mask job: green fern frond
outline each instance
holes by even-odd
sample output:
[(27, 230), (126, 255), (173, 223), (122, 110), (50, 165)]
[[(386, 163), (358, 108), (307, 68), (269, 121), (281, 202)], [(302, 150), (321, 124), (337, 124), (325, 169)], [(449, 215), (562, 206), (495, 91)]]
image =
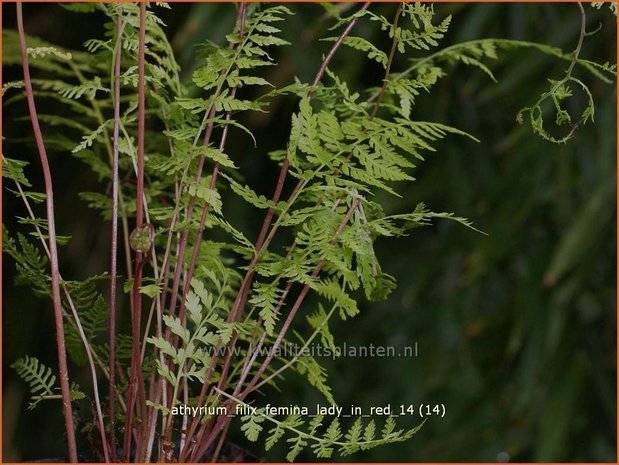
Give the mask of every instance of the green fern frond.
[[(367, 450), (382, 445), (399, 442), (409, 439), (418, 432), (425, 422), (414, 428), (408, 430), (396, 429), (396, 424), (393, 417), (388, 417), (381, 432), (382, 437), (375, 439), (376, 430), (374, 420), (370, 420), (365, 427), (361, 418), (357, 418), (349, 428), (343, 431), (340, 422), (337, 417), (330, 421), (325, 428), (323, 415), (317, 415), (312, 418), (304, 432), (301, 428), (305, 425), (306, 420), (297, 415), (290, 415), (283, 420), (279, 420), (266, 414), (264, 409), (257, 409), (256, 413), (241, 417), (242, 424), (241, 429), (249, 440), (256, 442), (264, 429), (263, 424), (265, 420), (276, 425), (269, 432), (266, 441), (271, 447), (288, 433), (286, 441), (291, 445), (286, 458), (289, 462), (293, 462), (301, 451), (309, 445), (313, 453), (319, 458), (330, 458), (337, 447), (344, 456), (360, 449)], [(247, 408), (248, 405), (223, 391), (216, 389), (223, 396)]]
[(38, 359), (29, 356), (25, 356), (17, 360), (10, 365), (24, 381), (28, 382), (32, 401), (29, 405), (29, 410), (33, 409), (43, 400), (47, 397), (54, 395), (56, 380), (56, 376), (53, 374), (51, 369), (40, 363)]
[[(380, 64), (384, 68), (386, 67), (388, 60), (387, 54), (379, 49), (365, 38), (353, 36), (348, 36), (344, 39), (343, 44), (362, 52), (370, 59), (375, 61)], [(328, 41), (336, 41), (338, 37), (328, 37), (321, 40)]]

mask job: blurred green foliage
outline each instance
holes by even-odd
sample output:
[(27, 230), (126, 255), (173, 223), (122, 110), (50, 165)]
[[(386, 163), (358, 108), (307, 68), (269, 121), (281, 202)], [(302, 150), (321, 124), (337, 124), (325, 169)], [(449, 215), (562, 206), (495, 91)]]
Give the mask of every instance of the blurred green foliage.
[[(476, 135), (482, 143), (453, 138), (416, 170), (403, 198), (389, 200), (392, 213), (410, 211), (422, 200), (436, 211), (451, 211), (468, 218), (488, 235), (482, 235), (446, 221), (412, 233), (408, 239), (384, 243), (378, 254), (385, 258), (385, 271), (396, 276), (400, 286), (387, 302), (365, 306), (358, 317), (331, 330), (349, 344), (386, 344), (401, 347), (419, 342), (418, 358), (345, 358), (327, 362), (336, 399), (343, 405), (445, 403), (448, 412), (444, 419), (431, 419), (411, 441), (354, 455), (346, 460), (379, 461), (575, 461), (615, 461), (616, 457), (616, 202), (616, 87), (588, 78), (597, 105), (595, 123), (577, 129), (574, 140), (559, 146), (544, 142), (514, 120), (519, 109), (532, 103), (547, 87), (547, 79), (561, 77), (567, 64), (531, 50), (506, 52), (489, 65), (500, 82), (496, 84), (478, 70), (458, 65), (428, 94), (419, 97), (413, 118), (444, 122)], [(23, 414), (24, 388), (7, 369), (8, 363), (37, 346), (37, 354), (49, 347), (49, 358), (41, 361), (53, 365), (52, 317), (47, 304), (33, 299), (27, 289), (13, 286), (11, 265), (5, 263), (3, 285), (4, 461), (29, 459), (63, 449), (57, 438), (61, 420), (52, 405)], [(438, 17), (454, 15), (445, 46), (467, 40), (492, 37), (536, 41), (572, 51), (578, 38), (579, 16), (575, 4), (437, 4)], [(54, 174), (64, 193), (56, 198), (61, 232), (74, 234), (73, 242), (62, 251), (61, 264), (65, 276), (84, 277), (106, 267), (107, 228), (100, 228), (100, 219), (75, 198), (94, 180), (75, 159), (58, 156)], [(320, 5), (294, 5), (295, 14), (283, 28), (293, 46), (277, 51), (279, 66), (267, 71), (275, 85), (290, 82), (294, 76), (310, 81), (329, 43), (317, 42), (329, 24)], [(196, 47), (206, 39), (221, 43), (234, 20), (234, 7), (228, 4), (177, 4), (163, 15), (187, 79), (195, 65)], [(100, 25), (76, 22), (76, 16), (53, 5), (27, 8), (27, 32), (74, 48), (99, 32)], [(607, 9), (595, 10), (586, 5), (588, 30), (602, 29), (585, 40), (582, 57), (604, 63), (615, 58), (616, 19)], [(270, 114), (250, 117), (245, 123), (260, 136), (258, 151), (262, 155), (287, 140), (286, 122), (295, 102), (283, 99), (273, 102)], [(230, 144), (230, 153), (250, 154), (242, 164), (247, 183), (266, 195), (275, 181), (273, 166), (262, 156), (253, 156), (251, 142), (237, 137)], [(353, 88), (380, 83), (381, 73), (355, 51), (342, 49), (332, 64)], [(308, 404), (316, 400), (301, 379), (291, 378), (282, 393), (273, 393), (273, 402)], [(3, 133), (26, 137), (30, 128), (18, 119), (26, 109), (13, 107), (3, 120)], [(229, 220), (254, 235), (259, 221), (240, 206)], [(19, 207), (5, 195), (3, 220), (12, 227)], [(389, 40), (370, 29), (357, 31), (386, 50)], [(32, 149), (22, 142), (3, 147), (7, 154), (26, 154)], [(14, 8), (5, 5), (4, 27), (14, 27)], [(372, 5), (387, 14), (394, 4)], [(20, 70), (6, 69), (5, 80), (12, 79)], [(347, 11), (355, 5), (343, 3), (336, 6)], [(394, 72), (407, 66), (396, 60)], [(276, 449), (266, 459), (282, 456)], [(251, 451), (239, 434), (236, 440)], [(278, 130), (260, 131), (268, 125)]]

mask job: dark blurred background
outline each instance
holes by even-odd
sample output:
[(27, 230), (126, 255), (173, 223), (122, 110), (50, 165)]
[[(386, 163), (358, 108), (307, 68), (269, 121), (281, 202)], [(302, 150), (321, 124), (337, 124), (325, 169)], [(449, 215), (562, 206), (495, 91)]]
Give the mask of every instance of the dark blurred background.
[[(417, 358), (345, 358), (326, 362), (336, 398), (341, 405), (445, 403), (447, 416), (430, 420), (412, 440), (354, 455), (346, 460), (375, 461), (616, 461), (616, 182), (616, 86), (605, 84), (577, 68), (577, 76), (589, 85), (596, 103), (595, 123), (577, 129), (574, 139), (564, 145), (549, 145), (515, 122), (517, 110), (532, 103), (547, 87), (547, 79), (563, 77), (567, 64), (529, 49), (502, 53), (500, 59), (487, 63), (500, 81), (496, 85), (478, 70), (458, 65), (428, 94), (419, 97), (412, 118), (446, 123), (474, 134), (482, 143), (451, 137), (413, 173), (417, 180), (403, 187), (403, 197), (380, 199), (391, 213), (410, 211), (422, 200), (435, 211), (449, 211), (468, 218), (489, 235), (482, 235), (445, 220), (412, 232), (408, 238), (380, 242), (377, 249), (385, 271), (397, 277), (399, 287), (387, 301), (377, 304), (362, 303), (362, 313), (351, 321), (331, 327), (338, 341), (353, 344), (419, 345)], [(27, 389), (7, 365), (25, 354), (35, 355), (51, 366), (56, 366), (51, 305), (32, 296), (29, 288), (13, 286), (14, 264), (3, 257), (3, 460), (15, 461), (64, 456), (60, 407), (48, 402), (27, 413)], [(468, 40), (493, 37), (537, 41), (572, 51), (577, 41), (580, 22), (576, 4), (436, 4), (437, 19), (453, 14), (452, 26), (441, 47)], [(109, 227), (76, 196), (79, 191), (95, 190), (96, 177), (70, 155), (54, 153), (53, 162), (59, 234), (72, 234), (73, 241), (61, 250), (61, 273), (75, 280), (106, 270)], [(269, 70), (269, 80), (278, 85), (291, 82), (294, 76), (309, 82), (329, 44), (316, 39), (330, 35), (323, 8), (313, 4), (289, 5), (296, 14), (283, 24), (285, 37), (295, 45), (275, 52), (279, 66)], [(161, 13), (187, 80), (195, 63), (195, 46), (207, 38), (222, 44), (235, 19), (233, 4), (176, 4)], [(257, 150), (244, 137), (233, 138), (229, 149), (235, 159), (253, 151), (242, 163), (246, 182), (261, 193), (270, 193), (275, 170), (264, 154), (284, 143), (295, 100), (274, 100), (269, 114), (249, 117), (246, 122), (260, 137)], [(103, 31), (103, 17), (89, 19), (51, 4), (25, 4), (26, 32), (75, 50)], [(603, 63), (616, 58), (616, 19), (606, 7), (599, 12), (586, 4), (588, 30), (602, 29), (586, 39), (581, 57)], [(27, 121), (24, 101), (3, 108), (3, 152), (6, 156), (36, 161)], [(383, 76), (355, 51), (342, 48), (331, 66), (355, 88), (379, 83)], [(281, 405), (321, 401), (302, 379), (291, 375), (282, 393), (273, 392), (272, 402)], [(254, 237), (257, 220), (233, 197), (226, 199), (231, 222)], [(14, 218), (25, 213), (19, 201), (6, 191), (3, 196), (3, 221), (11, 231), (21, 230)], [(271, 461), (283, 459), (281, 447), (268, 453), (236, 434), (234, 440), (253, 454)], [(355, 30), (386, 50), (390, 43), (366, 21)], [(15, 28), (15, 5), (3, 4), (3, 28)], [(372, 9), (392, 18), (395, 4), (371, 5)], [(3, 81), (21, 78), (19, 68), (3, 68)], [(42, 185), (36, 162), (27, 172), (35, 186)], [(74, 367), (72, 372), (88, 386), (87, 376)], [(405, 69), (407, 63), (395, 60), (394, 71)], [(350, 13), (359, 5), (340, 5)]]

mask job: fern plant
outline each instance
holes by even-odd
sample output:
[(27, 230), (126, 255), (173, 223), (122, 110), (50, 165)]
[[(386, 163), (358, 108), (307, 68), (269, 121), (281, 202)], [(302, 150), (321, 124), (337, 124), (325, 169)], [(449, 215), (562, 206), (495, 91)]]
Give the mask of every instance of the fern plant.
[[(410, 172), (446, 137), (476, 137), (442, 123), (414, 118), (415, 98), (431, 89), (457, 63), (475, 67), (495, 79), (487, 61), (513, 48), (532, 48), (568, 65), (564, 78), (549, 77), (552, 88), (520, 113), (529, 115), (533, 132), (552, 142), (564, 142), (575, 135), (577, 126), (593, 120), (594, 104), (586, 83), (590, 77), (613, 82), (617, 66), (584, 60), (579, 56), (586, 34), (584, 9), (579, 4), (582, 28), (577, 48), (571, 53), (538, 43), (496, 39), (476, 40), (440, 49), (452, 17), (437, 21), (431, 4), (397, 3), (390, 18), (377, 13), (368, 2), (347, 16), (330, 4), (323, 5), (332, 22), (324, 56), (311, 83), (298, 79), (281, 86), (271, 85), (262, 69), (276, 65), (276, 48), (291, 46), (280, 34), (292, 11), (286, 7), (241, 2), (226, 44), (205, 43), (189, 83), (184, 81), (158, 12), (168, 4), (62, 4), (80, 15), (103, 14), (106, 18), (105, 35), (85, 41), (84, 50), (69, 50), (24, 34), (21, 3), (17, 5), (18, 31), (4, 30), (4, 65), (22, 65), (24, 79), (3, 84), (4, 106), (19, 105), (26, 99), (46, 182), (46, 193), (35, 192), (25, 173), (29, 162), (3, 155), (3, 173), (11, 193), (22, 200), (27, 215), (18, 221), (32, 229), (30, 237), (3, 231), (3, 249), (17, 264), (17, 281), (54, 302), (61, 395), (57, 394), (56, 374), (28, 355), (11, 365), (30, 386), (33, 407), (44, 400), (62, 398), (70, 461), (78, 460), (71, 404), (86, 396), (70, 381), (66, 355), (90, 372), (94, 415), (92, 423), (99, 436), (98, 458), (107, 461), (218, 461), (232, 423), (251, 441), (264, 440), (267, 451), (281, 440), (288, 446), (287, 460), (293, 461), (304, 450), (322, 459), (410, 439), (422, 424), (397, 425), (394, 418), (341, 420), (318, 415), (310, 419), (296, 413), (280, 419), (261, 408), (262, 394), (281, 385), (284, 373), (295, 370), (331, 404), (337, 404), (320, 361), (302, 351), (284, 358), (277, 351), (295, 342), (306, 349), (316, 340), (334, 349), (336, 336), (328, 328), (332, 318), (350, 319), (359, 313), (358, 300), (386, 300), (396, 284), (380, 263), (373, 244), (384, 237), (398, 237), (438, 219), (449, 219), (474, 229), (469, 221), (449, 213), (435, 213), (422, 204), (409, 213), (389, 215), (377, 200), (379, 191), (398, 197), (398, 185), (414, 180)], [(99, 189), (79, 196), (100, 214), (111, 233), (109, 267), (84, 280), (62, 278), (56, 249), (72, 239), (55, 233), (52, 184), (46, 150), (70, 153), (98, 176)], [(244, 124), (243, 114), (266, 113), (273, 98), (296, 99), (287, 144), (267, 154), (280, 171), (270, 199), (244, 183), (239, 170), (249, 155), (227, 149), (229, 136), (250, 138), (257, 148), (261, 139)], [(352, 89), (331, 64), (340, 47), (350, 47), (383, 69), (371, 88)], [(225, 199), (233, 195), (264, 217), (260, 230), (251, 234), (233, 225)], [(356, 33), (359, 23), (382, 30), (391, 45), (385, 51)], [(570, 125), (568, 135), (554, 136), (544, 126), (543, 102), (553, 102), (558, 128)], [(574, 84), (588, 96), (585, 110), (576, 119), (561, 105), (574, 95)], [(52, 114), (38, 113), (34, 101), (51, 101), (62, 110)], [(181, 405), (205, 414), (192, 416), (177, 414)], [(410, 65), (399, 71), (391, 69), (406, 56)], [(313, 308), (305, 302), (311, 293), (320, 302)], [(119, 318), (119, 309), (128, 309), (130, 322)], [(305, 319), (311, 331), (302, 335)], [(46, 130), (60, 128), (52, 138)]]

